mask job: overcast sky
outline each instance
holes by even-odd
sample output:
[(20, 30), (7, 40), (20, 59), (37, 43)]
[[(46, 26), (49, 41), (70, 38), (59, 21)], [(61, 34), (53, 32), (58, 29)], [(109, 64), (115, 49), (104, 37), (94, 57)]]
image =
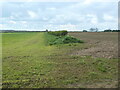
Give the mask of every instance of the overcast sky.
[(0, 8), (2, 8), (2, 13), (0, 16), (0, 29), (4, 29), (27, 30), (46, 30), (44, 29), (53, 30), (73, 30), (71, 31), (79, 30), (88, 29), (92, 27), (95, 28), (99, 28), (99, 30), (110, 29), (118, 29), (118, 2), (115, 0), (111, 0), (107, 2), (103, 2), (103, 0), (96, 2), (98, 0), (81, 0), (78, 2), (38, 2), (34, 2), (31, 0), (28, 1), (26, 0), (26, 2), (3, 2), (0, 3)]

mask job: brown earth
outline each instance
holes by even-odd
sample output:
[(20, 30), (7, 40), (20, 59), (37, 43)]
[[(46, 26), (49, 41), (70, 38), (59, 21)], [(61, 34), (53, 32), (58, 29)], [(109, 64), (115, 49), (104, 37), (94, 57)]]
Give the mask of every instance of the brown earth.
[(73, 36), (81, 40), (85, 41), (85, 44), (89, 45), (90, 47), (82, 49), (82, 50), (73, 51), (72, 55), (90, 56), (94, 57), (105, 58), (118, 58), (118, 33), (114, 32), (92, 32), (94, 33), (88, 32), (81, 33), (75, 32), (77, 33), (69, 33), (69, 35)]

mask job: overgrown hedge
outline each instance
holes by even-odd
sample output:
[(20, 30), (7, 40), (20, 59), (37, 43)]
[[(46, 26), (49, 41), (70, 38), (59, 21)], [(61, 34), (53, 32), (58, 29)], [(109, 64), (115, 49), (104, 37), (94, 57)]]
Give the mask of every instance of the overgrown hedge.
[(47, 32), (49, 37), (50, 34), (50, 36), (48, 41), (49, 45), (65, 44), (74, 43), (83, 43), (83, 41), (68, 35), (66, 34), (68, 34), (67, 30), (63, 30), (61, 31), (51, 31)]
[(83, 41), (76, 38), (72, 37), (68, 35), (60, 37), (59, 36), (55, 36), (53, 40), (52, 38), (51, 41), (49, 38), (49, 45), (52, 45), (63, 44), (76, 43), (85, 43)]
[(64, 31), (50, 31), (47, 33), (57, 36), (64, 36), (68, 34), (67, 30), (62, 30)]

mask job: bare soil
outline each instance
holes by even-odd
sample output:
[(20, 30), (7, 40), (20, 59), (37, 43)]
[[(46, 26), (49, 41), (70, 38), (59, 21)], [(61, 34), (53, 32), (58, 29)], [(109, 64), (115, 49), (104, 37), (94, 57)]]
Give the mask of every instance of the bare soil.
[(81, 40), (85, 41), (85, 44), (89, 45), (90, 47), (82, 49), (82, 50), (73, 51), (72, 55), (87, 56), (97, 57), (102, 58), (110, 58), (108, 59), (113, 58), (118, 58), (118, 33), (114, 32), (108, 32), (110, 33), (106, 32), (92, 32), (94, 33), (88, 32), (81, 33), (75, 32), (77, 33), (68, 33), (71, 35)]

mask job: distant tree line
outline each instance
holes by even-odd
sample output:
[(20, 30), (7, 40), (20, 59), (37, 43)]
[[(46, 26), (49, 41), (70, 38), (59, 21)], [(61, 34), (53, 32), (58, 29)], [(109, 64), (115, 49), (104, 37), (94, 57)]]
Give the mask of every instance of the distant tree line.
[(90, 31), (93, 32), (98, 32), (99, 31), (98, 28), (90, 28)]
[(104, 32), (120, 32), (120, 30), (113, 30), (107, 29), (109, 30), (104, 30)]
[(87, 30), (83, 30), (83, 32), (89, 32)]
[(12, 30), (0, 30), (1, 33), (7, 33), (11, 32), (11, 33), (16, 31)]
[(19, 30), (20, 31), (16, 30), (0, 30), (1, 33), (7, 33), (20, 32), (46, 32), (44, 31), (25, 31), (21, 30), (23, 31)]
[[(91, 28), (88, 30), (83, 30), (83, 32), (98, 32), (100, 30), (97, 28)], [(103, 31), (100, 32), (120, 32), (120, 30), (115, 30), (107, 29)]]
[[(98, 32), (100, 30), (97, 28), (90, 28), (89, 31), (90, 32)], [(88, 32), (87, 30), (83, 30), (83, 32)]]
[(67, 33), (67, 30), (57, 31), (47, 31), (46, 29), (46, 33), (47, 32), (50, 34), (57, 36), (63, 36), (67, 35), (68, 31)]
[[(62, 30), (62, 32), (60, 31), (48, 31), (47, 29), (44, 31), (29, 31), (21, 30), (23, 31), (19, 30), (0, 30), (0, 33), (7, 33), (20, 32), (47, 32), (53, 34), (54, 32), (54, 35), (59, 35), (57, 36), (61, 35), (59, 36), (66, 35), (68, 33), (67, 30)], [(102, 32), (120, 32), (120, 30), (115, 30), (107, 29), (103, 31), (99, 31), (99, 29), (97, 28), (91, 28), (88, 30), (84, 30), (81, 32), (99, 32), (97, 31)], [(80, 32), (78, 31), (72, 31), (75, 32)]]

